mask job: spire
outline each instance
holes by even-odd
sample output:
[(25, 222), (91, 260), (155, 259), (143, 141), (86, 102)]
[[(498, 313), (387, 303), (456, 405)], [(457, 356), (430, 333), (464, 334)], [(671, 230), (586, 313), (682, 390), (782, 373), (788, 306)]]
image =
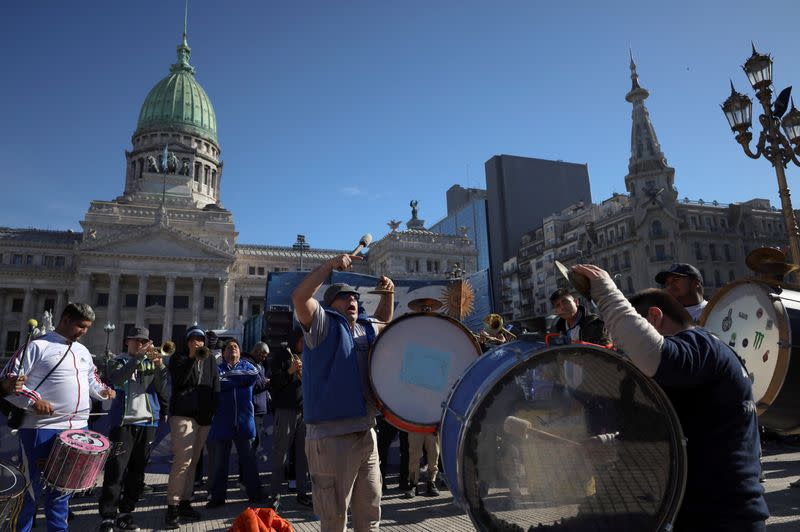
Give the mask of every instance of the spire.
[(190, 65), (189, 60), (191, 52), (187, 39), (188, 31), (188, 0), (185, 0), (185, 8), (184, 25), (181, 44), (177, 48), (177, 52), (178, 62), (171, 66), (170, 71), (174, 73), (180, 71), (186, 71), (193, 75), (195, 71), (193, 66)]
[(644, 102), (649, 96), (649, 92), (639, 84), (637, 69), (631, 52), (630, 64), (632, 88), (626, 95), (625, 99), (633, 105), (632, 116), (631, 145), (631, 154), (629, 162), (629, 174), (634, 174), (638, 172), (658, 168), (666, 168), (666, 160), (659, 143), (647, 109)]

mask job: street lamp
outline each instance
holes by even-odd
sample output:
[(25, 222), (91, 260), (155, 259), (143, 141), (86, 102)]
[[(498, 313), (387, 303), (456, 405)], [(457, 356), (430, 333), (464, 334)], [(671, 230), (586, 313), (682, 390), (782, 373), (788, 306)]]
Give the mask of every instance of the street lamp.
[(106, 343), (105, 350), (106, 356), (110, 356), (109, 348), (110, 334), (115, 331), (116, 327), (112, 321), (108, 321), (103, 328), (106, 334)]
[(303, 271), (303, 255), (304, 251), (309, 249), (310, 245), (305, 241), (305, 235), (298, 233), (296, 242), (292, 245), (293, 249), (299, 251), (300, 259), (300, 271)]
[[(763, 156), (773, 165), (777, 176), (784, 224), (787, 230), (792, 259), (795, 263), (800, 261), (800, 236), (791, 203), (789, 190), (786, 182), (785, 169), (790, 161), (800, 167), (800, 142), (800, 113), (791, 101), (791, 110), (783, 117), (789, 104), (791, 87), (783, 90), (772, 103), (772, 58), (766, 54), (759, 54), (753, 45), (752, 54), (742, 67), (764, 111), (758, 118), (762, 128), (754, 152), (750, 146), (753, 134), (749, 131), (752, 121), (752, 101), (747, 95), (736, 92), (731, 81), (731, 94), (721, 106), (735, 137), (736, 142), (740, 144), (745, 154), (752, 159), (757, 159)], [(781, 133), (781, 126), (785, 134)]]

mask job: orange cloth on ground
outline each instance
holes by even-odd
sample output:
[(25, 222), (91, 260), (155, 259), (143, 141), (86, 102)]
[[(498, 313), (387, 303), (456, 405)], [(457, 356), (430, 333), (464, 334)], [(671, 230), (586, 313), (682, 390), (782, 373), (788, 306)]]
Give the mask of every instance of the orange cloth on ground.
[(282, 518), (272, 509), (258, 509), (246, 508), (237, 518), (229, 530), (229, 532), (294, 532), (293, 526), (287, 521)]

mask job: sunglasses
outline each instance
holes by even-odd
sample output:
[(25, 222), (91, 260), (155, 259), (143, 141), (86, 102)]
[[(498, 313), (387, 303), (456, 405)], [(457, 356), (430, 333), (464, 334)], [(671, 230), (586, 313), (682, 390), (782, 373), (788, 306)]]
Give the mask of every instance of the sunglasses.
[(348, 300), (352, 297), (356, 302), (360, 301), (360, 294), (356, 292), (344, 292), (337, 294), (336, 299), (343, 300)]

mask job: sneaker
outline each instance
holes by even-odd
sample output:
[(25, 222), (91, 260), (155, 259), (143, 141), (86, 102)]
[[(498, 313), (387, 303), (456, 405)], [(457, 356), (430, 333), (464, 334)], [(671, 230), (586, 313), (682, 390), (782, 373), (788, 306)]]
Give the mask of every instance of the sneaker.
[(419, 484), (417, 484), (414, 488), (415, 495), (419, 496), (423, 494), (422, 493)]
[(176, 505), (169, 505), (166, 512), (165, 517), (164, 524), (164, 528), (171, 530), (180, 528), (179, 507)]
[(428, 481), (426, 484), (427, 494), (429, 496), (439, 496), (440, 494), (439, 490), (436, 485), (435, 482)]
[(103, 519), (99, 527), (99, 532), (114, 532), (114, 520), (112, 519)]
[(223, 501), (214, 500), (212, 499), (207, 502), (205, 506), (208, 510), (209, 509), (220, 507), (222, 506), (226, 503)]
[(152, 486), (148, 484), (144, 484), (142, 488), (142, 494), (148, 494), (153, 493), (154, 489), (153, 486)]
[(414, 491), (410, 489), (409, 489), (405, 491), (402, 496), (403, 499), (413, 499), (415, 495), (414, 496)]
[(299, 504), (308, 508), (313, 508), (313, 500), (311, 496), (307, 494), (303, 493), (298, 493), (296, 499)]
[(200, 520), (201, 516), (191, 505), (190, 501), (181, 500), (178, 506), (178, 513), (181, 518), (185, 518), (188, 520)]
[(140, 530), (139, 526), (136, 524), (131, 514), (122, 514), (117, 517), (115, 524), (116, 530), (128, 531), (132, 531), (137, 532)]

